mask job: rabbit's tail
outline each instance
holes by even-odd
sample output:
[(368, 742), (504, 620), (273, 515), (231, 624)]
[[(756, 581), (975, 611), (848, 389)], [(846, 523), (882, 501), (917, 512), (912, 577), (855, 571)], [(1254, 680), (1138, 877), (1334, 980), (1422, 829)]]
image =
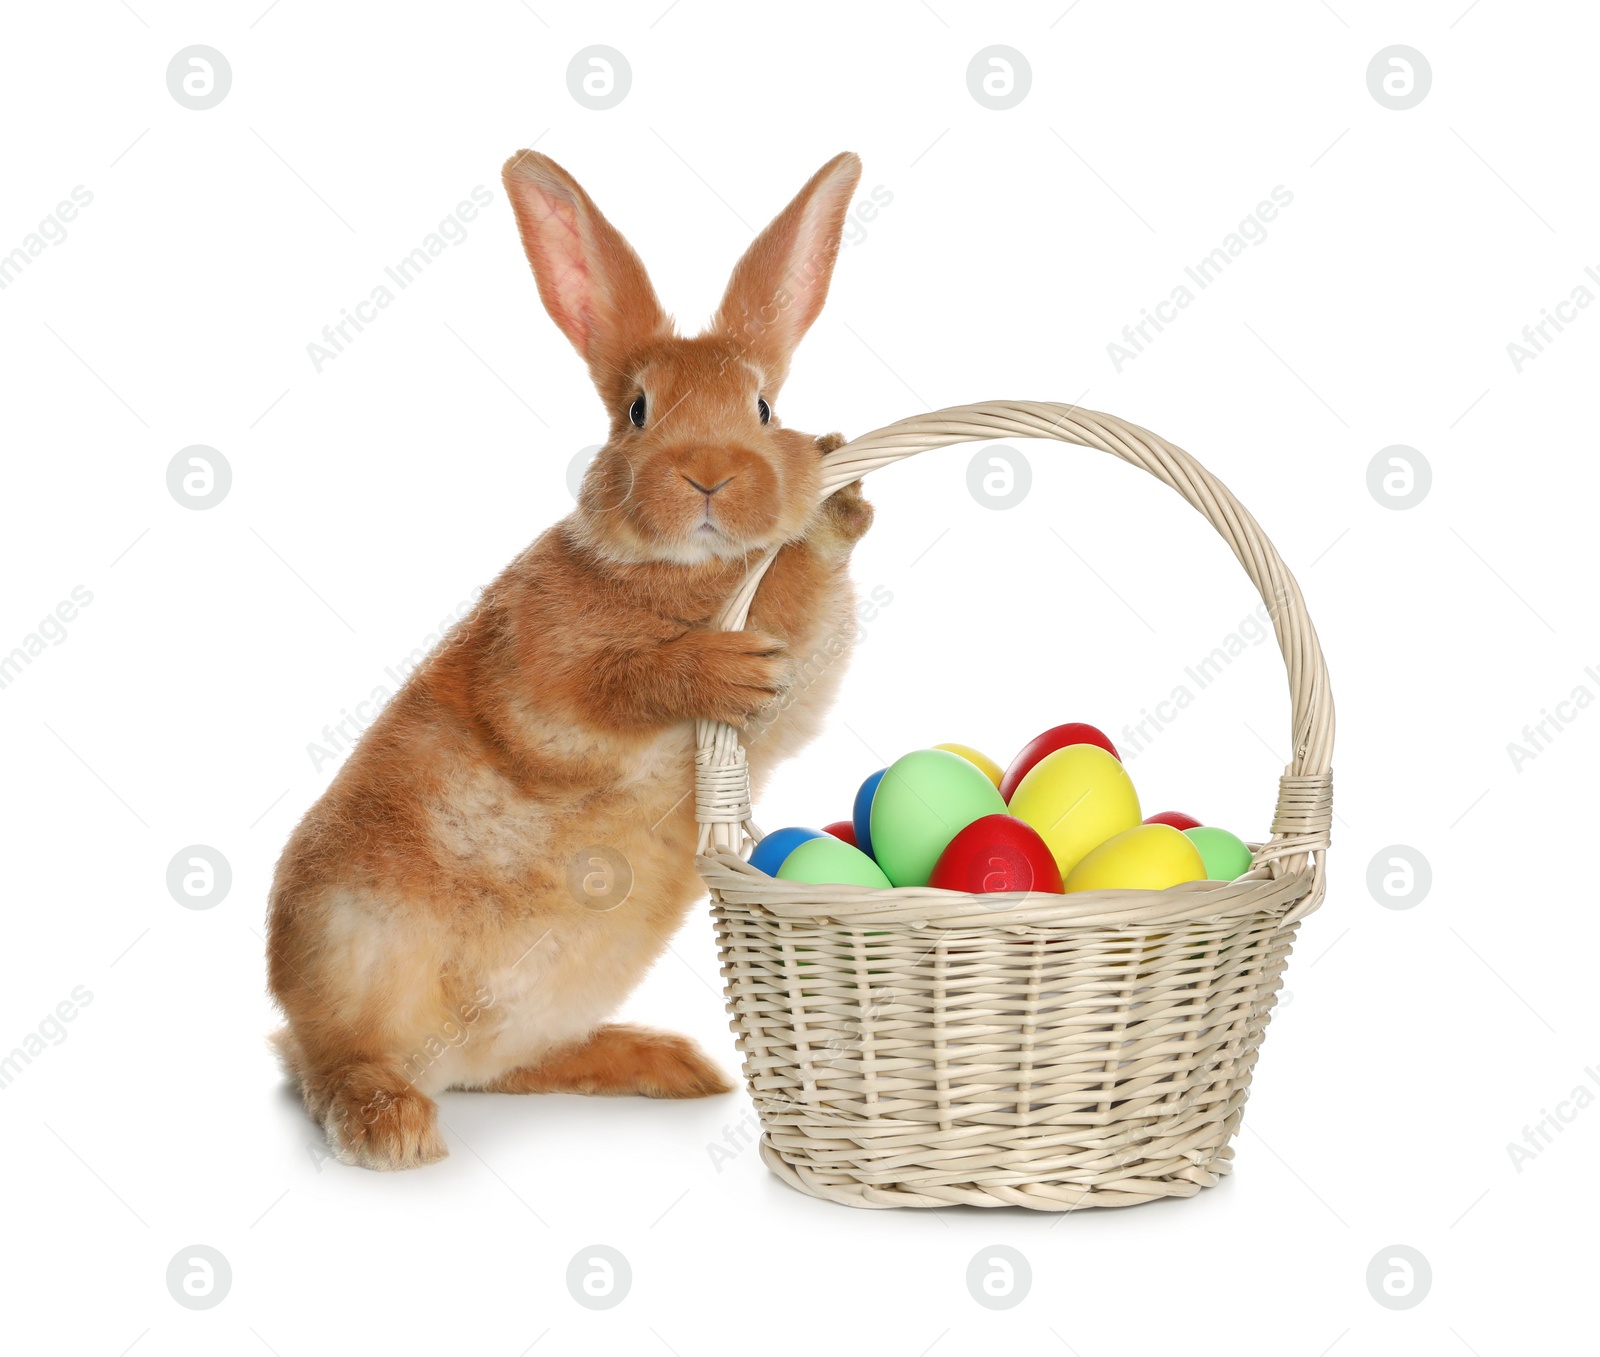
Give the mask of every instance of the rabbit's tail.
[(290, 1026), (285, 1025), (270, 1035), (268, 1041), (276, 1056), (285, 1074), (299, 1085), (303, 1084), (304, 1063), (302, 1050)]

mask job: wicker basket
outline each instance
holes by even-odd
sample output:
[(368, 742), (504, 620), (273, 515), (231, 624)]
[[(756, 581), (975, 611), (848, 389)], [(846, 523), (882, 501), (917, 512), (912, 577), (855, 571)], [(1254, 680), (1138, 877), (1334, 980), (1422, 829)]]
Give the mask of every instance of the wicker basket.
[[(1110, 452), (1158, 477), (1200, 510), (1229, 544), (1270, 608), (1289, 676), (1294, 758), (1281, 780), (1270, 842), (1256, 847), (1252, 871), (1230, 884), (1192, 883), (1162, 891), (976, 895), (922, 888), (875, 890), (783, 882), (753, 870), (740, 855), (760, 834), (751, 821), (746, 757), (731, 726), (702, 721), (697, 732), (698, 866), (710, 889), (729, 1013), (762, 1129), (761, 1156), (786, 1183), (816, 1196), (856, 1207), (1022, 1206), (1052, 1212), (1192, 1195), (1228, 1171), (1252, 1071), (1299, 921), (1322, 901), (1330, 819), (1333, 711), (1325, 664), (1298, 587), (1260, 528), (1229, 491), (1181, 449), (1110, 416), (1052, 403), (994, 402), (918, 415), (856, 440), (825, 456), (823, 494), (920, 450), (997, 437), (1048, 438)], [(742, 626), (764, 564), (719, 619), (728, 628)]]

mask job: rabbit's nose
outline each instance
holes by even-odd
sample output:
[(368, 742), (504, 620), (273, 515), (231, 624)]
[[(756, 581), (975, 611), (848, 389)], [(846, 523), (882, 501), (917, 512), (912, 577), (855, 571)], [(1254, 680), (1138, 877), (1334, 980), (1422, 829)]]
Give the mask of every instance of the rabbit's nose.
[(730, 475), (711, 487), (703, 485), (692, 477), (685, 474), (684, 478), (699, 492), (709, 497), (715, 494), (727, 485), (734, 478)]

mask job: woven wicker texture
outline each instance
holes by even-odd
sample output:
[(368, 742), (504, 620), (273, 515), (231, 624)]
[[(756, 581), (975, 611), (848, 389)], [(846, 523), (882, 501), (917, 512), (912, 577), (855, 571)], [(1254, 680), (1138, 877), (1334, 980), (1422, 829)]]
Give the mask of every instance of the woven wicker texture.
[[(1289, 677), (1293, 760), (1281, 778), (1271, 837), (1241, 880), (1147, 891), (982, 895), (912, 888), (883, 891), (782, 882), (751, 869), (741, 854), (760, 833), (751, 820), (748, 768), (735, 729), (709, 720), (697, 726), (696, 791), (702, 874), (710, 888), (729, 1011), (761, 1124), (763, 1160), (789, 1184), (817, 1196), (859, 1207), (976, 1205), (1068, 1210), (1191, 1195), (1227, 1171), (1253, 1068), (1299, 920), (1321, 903), (1331, 812), (1332, 703), (1325, 664), (1297, 584), (1255, 521), (1226, 488), (1180, 448), (1113, 417), (1055, 403), (993, 402), (918, 415), (857, 439), (824, 457), (823, 495), (917, 451), (1002, 437), (1048, 439), (1104, 450), (1152, 473), (1198, 509), (1228, 543), (1269, 607)], [(725, 628), (742, 627), (767, 562), (760, 564), (718, 621)]]

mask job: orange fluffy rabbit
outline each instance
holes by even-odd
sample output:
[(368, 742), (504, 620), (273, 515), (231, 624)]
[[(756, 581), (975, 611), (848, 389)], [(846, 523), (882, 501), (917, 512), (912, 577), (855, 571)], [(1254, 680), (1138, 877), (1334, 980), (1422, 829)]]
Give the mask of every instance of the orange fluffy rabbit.
[[(571, 176), (547, 157), (524, 150), (507, 163), (502, 175), (545, 308), (587, 364), (610, 420), (609, 438), (588, 469), (576, 509), (519, 555), (388, 705), (292, 836), (277, 866), (270, 898), (269, 983), (288, 1020), (276, 1043), (340, 1160), (384, 1170), (424, 1165), (447, 1154), (432, 1095), (446, 1088), (692, 1097), (729, 1091), (727, 1076), (685, 1037), (605, 1021), (657, 958), (702, 888), (694, 868), (693, 721), (713, 717), (744, 727), (758, 776), (813, 734), (856, 628), (847, 557), (873, 516), (854, 485), (818, 504), (821, 454), (840, 442), (784, 429), (774, 410), (794, 349), (823, 306), (860, 161), (847, 153), (827, 163), (748, 248), (707, 331), (689, 339), (675, 333), (636, 254)], [(592, 909), (568, 882), (595, 845), (616, 851), (632, 869), (632, 891), (617, 908)], [(755, 558), (778, 549), (743, 632), (722, 633), (708, 625)]]

